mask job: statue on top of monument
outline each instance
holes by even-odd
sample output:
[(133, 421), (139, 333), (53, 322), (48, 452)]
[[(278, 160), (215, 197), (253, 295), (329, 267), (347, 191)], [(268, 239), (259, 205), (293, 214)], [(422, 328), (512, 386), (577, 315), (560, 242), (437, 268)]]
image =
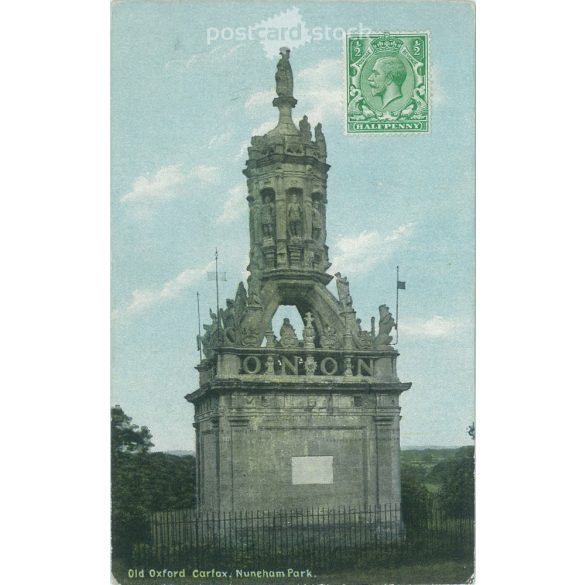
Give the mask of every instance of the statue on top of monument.
[(357, 331), (357, 335), (355, 334), (353, 335), (356, 346), (360, 349), (371, 349), (373, 346), (374, 339), (371, 332), (363, 330), (361, 324), (361, 319), (356, 319)]
[(277, 65), (277, 70), (275, 75), (276, 85), (276, 92), (279, 97), (293, 97), (293, 75), (291, 66), (289, 61), (290, 55), (290, 49), (286, 47), (282, 47), (280, 50), (281, 57)]
[(352, 309), (352, 304), (353, 302), (349, 290), (349, 283), (347, 277), (342, 277), (341, 273), (337, 272), (335, 275), (339, 299), (343, 309)]
[(319, 153), (321, 157), (326, 158), (327, 154), (326, 141), (322, 129), (322, 124), (319, 122), (315, 127), (315, 137), (316, 143)]
[(234, 301), (231, 299), (226, 299), (226, 309), (220, 309), (220, 313), (221, 321), (223, 324), (226, 340), (231, 343), (236, 343), (237, 339), (237, 331), (236, 316), (234, 306)]
[(217, 315), (210, 310), (210, 316), (212, 321), (210, 325), (206, 324), (203, 325), (205, 332), (201, 340), (202, 349), (206, 359), (210, 359), (214, 354), (213, 349), (217, 346), (219, 339), (219, 325)]
[(282, 347), (287, 348), (294, 348), (299, 347), (299, 341), (297, 337), (296, 333), (291, 323), (289, 318), (284, 318), (283, 323), (280, 330), (280, 337), (281, 335), (280, 343)]
[(378, 329), (378, 334), (375, 339), (375, 345), (377, 348), (386, 346), (390, 344), (393, 338), (389, 335), (393, 328), (395, 328), (396, 323), (387, 305), (383, 304), (379, 308), (380, 315)]
[(308, 143), (311, 142), (312, 137), (310, 124), (308, 121), (307, 115), (304, 115), (302, 119), (299, 122), (300, 137), (302, 142)]

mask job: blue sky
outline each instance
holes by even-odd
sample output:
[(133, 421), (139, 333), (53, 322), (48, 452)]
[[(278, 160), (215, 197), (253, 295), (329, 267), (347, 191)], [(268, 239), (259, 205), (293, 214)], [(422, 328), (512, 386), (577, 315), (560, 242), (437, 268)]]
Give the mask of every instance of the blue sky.
[[(248, 231), (244, 167), (249, 137), (274, 127), (277, 117), (272, 105), (276, 53), (257, 39), (231, 40), (228, 27), (249, 27), (276, 17), (301, 24), (308, 33), (325, 24), (337, 30), (360, 26), (382, 31), (430, 31), (432, 132), (426, 136), (345, 135), (343, 120), (344, 72), (342, 39), (312, 40), (293, 48), (291, 61), (295, 77), (296, 121), (306, 113), (312, 125), (322, 121), (328, 147), (328, 244), (334, 269), (347, 274), (358, 315), (366, 323), (382, 302), (394, 307), (396, 264), (408, 289), (401, 294), (399, 376), (414, 385), (402, 398), (402, 445), (457, 445), (470, 443), (465, 429), (474, 419), (474, 13), (469, 2), (323, 2), (319, 3), (119, 2), (112, 7), (112, 216), (112, 403), (121, 405), (134, 421), (151, 429), (157, 449), (193, 449), (192, 408), (182, 397), (196, 388), (196, 292), (200, 291), (203, 315), (215, 301), (214, 284), (206, 278), (217, 245), (228, 282), (221, 283), (220, 298), (233, 297), (247, 265)], [(224, 29), (224, 37), (207, 43), (214, 30)]]

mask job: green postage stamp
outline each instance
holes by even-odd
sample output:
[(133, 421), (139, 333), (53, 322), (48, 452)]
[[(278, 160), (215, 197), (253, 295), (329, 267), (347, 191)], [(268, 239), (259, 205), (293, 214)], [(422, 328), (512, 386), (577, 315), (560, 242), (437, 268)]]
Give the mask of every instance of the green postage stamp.
[(346, 91), (346, 120), (348, 133), (367, 133), (371, 132), (398, 133), (430, 132), (430, 110), (428, 84), (428, 33), (385, 33), (348, 34), (346, 38), (346, 52), (345, 59), (347, 86)]

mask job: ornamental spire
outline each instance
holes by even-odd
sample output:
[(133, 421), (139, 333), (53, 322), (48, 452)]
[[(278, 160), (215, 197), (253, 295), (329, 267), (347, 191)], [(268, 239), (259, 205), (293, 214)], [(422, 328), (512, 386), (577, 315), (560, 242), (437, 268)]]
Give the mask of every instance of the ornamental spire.
[(279, 112), (279, 120), (276, 128), (269, 133), (288, 134), (296, 135), (300, 132), (296, 127), (292, 119), (292, 108), (294, 108), (297, 102), (293, 95), (293, 74), (290, 62), (290, 49), (283, 46), (280, 50), (281, 57), (277, 64), (277, 68), (275, 76), (277, 97), (273, 100), (273, 106), (278, 108)]

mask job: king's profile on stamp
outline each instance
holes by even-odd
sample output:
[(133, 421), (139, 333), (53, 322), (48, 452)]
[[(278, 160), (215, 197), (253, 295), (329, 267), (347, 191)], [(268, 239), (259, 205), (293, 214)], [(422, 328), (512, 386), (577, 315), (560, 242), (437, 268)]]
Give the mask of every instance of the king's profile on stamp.
[(407, 75), (405, 66), (400, 58), (391, 56), (379, 58), (376, 62), (368, 79), (368, 82), (374, 96), (380, 96), (382, 103), (381, 108), (385, 109), (394, 101), (402, 97), (402, 85)]

